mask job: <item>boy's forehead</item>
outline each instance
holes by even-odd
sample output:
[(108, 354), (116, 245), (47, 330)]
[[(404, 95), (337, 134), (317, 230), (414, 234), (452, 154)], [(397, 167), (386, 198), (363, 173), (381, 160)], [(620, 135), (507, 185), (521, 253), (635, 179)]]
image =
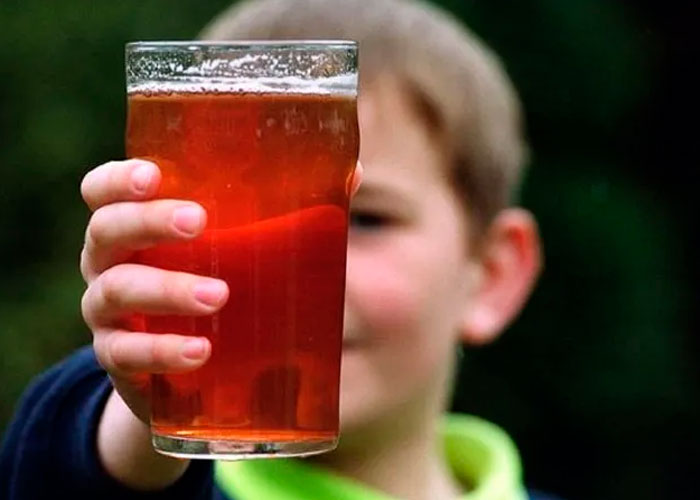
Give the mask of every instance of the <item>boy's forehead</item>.
[(365, 168), (362, 183), (357, 196), (373, 196), (380, 197), (387, 196), (412, 197), (419, 193), (419, 183), (414, 181), (414, 176), (410, 176), (410, 169), (400, 169), (384, 163), (373, 163)]
[(413, 204), (422, 199), (437, 188), (444, 187), (440, 165), (435, 164), (426, 154), (424, 158), (420, 158), (420, 152), (413, 156), (404, 156), (397, 150), (389, 150), (384, 154), (368, 158), (361, 156), (364, 168), (363, 179), (357, 196), (360, 200), (368, 198), (395, 202), (400, 204), (407, 203)]
[(363, 186), (367, 186), (367, 191), (376, 191), (382, 189), (390, 189), (410, 193), (425, 187), (427, 182), (436, 182), (444, 180), (446, 170), (443, 153), (438, 144), (428, 132), (427, 126), (413, 109), (410, 100), (400, 85), (390, 79), (385, 79), (369, 87), (364, 91), (358, 102), (358, 111), (361, 137), (360, 148), (360, 158), (364, 167)]
[(408, 112), (410, 107), (408, 95), (397, 76), (390, 73), (385, 72), (372, 77), (367, 77), (361, 86), (358, 98), (358, 110), (360, 114), (367, 114), (369, 118), (375, 118), (374, 113), (384, 109), (401, 108), (401, 111)]

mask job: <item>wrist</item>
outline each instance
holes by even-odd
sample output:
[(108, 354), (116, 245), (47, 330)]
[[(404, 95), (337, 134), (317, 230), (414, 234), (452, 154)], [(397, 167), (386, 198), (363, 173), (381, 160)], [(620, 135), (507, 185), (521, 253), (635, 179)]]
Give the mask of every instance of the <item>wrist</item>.
[(153, 449), (149, 426), (137, 418), (124, 402), (117, 392), (113, 390), (106, 404), (98, 425), (97, 436), (97, 449), (100, 462), (107, 473), (122, 484), (135, 490), (148, 491), (164, 489), (179, 479), (186, 472), (190, 461), (165, 456), (158, 453)]

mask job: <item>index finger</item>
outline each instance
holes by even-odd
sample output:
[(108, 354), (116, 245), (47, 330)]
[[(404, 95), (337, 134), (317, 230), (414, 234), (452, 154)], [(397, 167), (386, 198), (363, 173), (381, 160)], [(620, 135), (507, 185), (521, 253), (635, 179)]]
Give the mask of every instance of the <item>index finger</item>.
[(86, 174), (81, 184), (81, 195), (88, 206), (93, 211), (105, 205), (120, 201), (135, 201), (148, 199), (154, 196), (160, 183), (161, 175), (158, 166), (152, 162), (140, 159), (132, 159), (120, 161), (110, 161), (95, 168)]

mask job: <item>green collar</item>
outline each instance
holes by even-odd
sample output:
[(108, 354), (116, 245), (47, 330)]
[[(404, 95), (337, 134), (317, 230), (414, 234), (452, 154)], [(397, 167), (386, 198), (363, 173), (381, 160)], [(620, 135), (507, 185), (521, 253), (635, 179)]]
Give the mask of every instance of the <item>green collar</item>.
[[(466, 484), (473, 485), (471, 490), (461, 500), (523, 500), (527, 498), (521, 480), (521, 468), (518, 453), (513, 443), (505, 432), (495, 425), (472, 416), (450, 415), (443, 420), (442, 431), (446, 456), (456, 478)], [(357, 500), (392, 500), (389, 496), (356, 482), (297, 459), (277, 459), (230, 462), (218, 461), (215, 465), (215, 482), (228, 496), (237, 500), (306, 500), (310, 499)]]

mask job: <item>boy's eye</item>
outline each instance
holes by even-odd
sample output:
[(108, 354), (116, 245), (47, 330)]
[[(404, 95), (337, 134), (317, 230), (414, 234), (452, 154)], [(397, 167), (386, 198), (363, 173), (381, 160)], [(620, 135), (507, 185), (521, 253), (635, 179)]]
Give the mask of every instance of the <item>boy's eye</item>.
[(351, 211), (349, 220), (351, 228), (360, 229), (377, 229), (387, 225), (390, 223), (390, 219), (386, 216), (376, 212), (366, 211)]

